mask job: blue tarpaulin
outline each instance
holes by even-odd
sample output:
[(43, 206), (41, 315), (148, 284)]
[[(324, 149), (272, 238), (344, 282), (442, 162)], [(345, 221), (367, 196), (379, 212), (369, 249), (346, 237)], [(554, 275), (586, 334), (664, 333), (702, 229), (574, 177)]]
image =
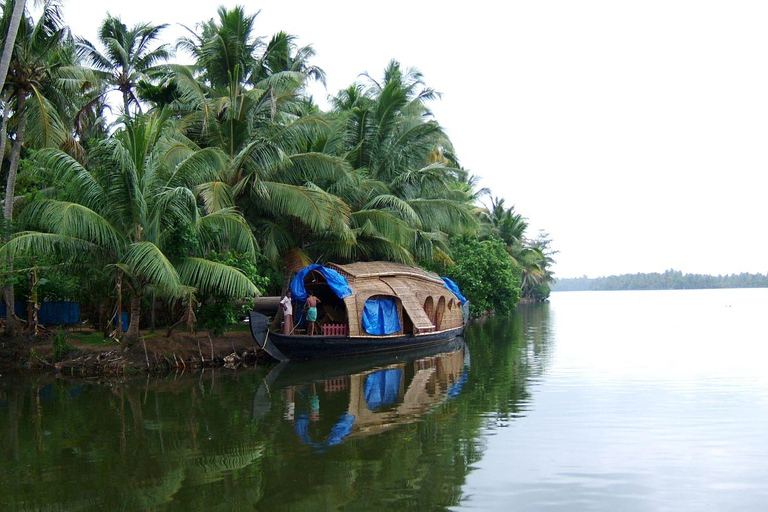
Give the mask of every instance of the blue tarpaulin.
[(462, 375), (457, 381), (452, 384), (448, 386), (446, 393), (449, 398), (454, 398), (458, 396), (466, 382), (468, 378), (468, 373), (465, 368)]
[[(78, 302), (60, 301), (62, 302), (44, 302), (40, 303), (40, 309), (38, 313), (38, 321), (42, 324), (77, 324), (80, 320), (80, 306)], [(27, 318), (27, 313), (26, 304), (21, 302), (14, 303), (14, 310), (16, 315), (22, 318)], [(0, 300), (0, 318), (6, 317), (6, 310), (5, 303)]]
[(309, 434), (310, 414), (300, 414), (296, 421), (294, 427), (296, 433), (300, 438), (302, 442), (316, 449), (322, 453), (324, 448), (341, 444), (346, 437), (352, 432), (352, 427), (355, 420), (355, 416), (350, 414), (342, 414), (338, 422), (333, 426), (329, 435), (323, 443), (313, 441)]
[[(14, 302), (14, 312), (18, 317), (22, 318), (26, 318), (27, 313), (26, 310), (26, 304), (21, 302)], [(7, 310), (6, 305), (4, 301), (0, 300), (0, 318), (5, 318)]]
[(42, 302), (38, 317), (41, 324), (77, 324), (80, 320), (80, 306), (78, 302)]
[(445, 283), (445, 287), (451, 291), (459, 300), (462, 305), (466, 302), (466, 298), (462, 295), (459, 288), (457, 284), (449, 278), (440, 276)]
[(368, 299), (365, 304), (363, 312), (362, 323), (364, 329), (368, 334), (377, 335), (386, 335), (395, 333), (401, 330), (397, 307), (394, 299), (381, 297)]
[(349, 287), (347, 279), (337, 272), (333, 270), (317, 264), (313, 264), (301, 270), (291, 281), (290, 288), (294, 301), (305, 301), (307, 297), (304, 280), (309, 273), (314, 270), (319, 272), (325, 278), (328, 285), (331, 288), (338, 298), (342, 299), (353, 294)]
[(371, 410), (375, 410), (385, 405), (390, 405), (395, 403), (399, 394), (401, 381), (403, 373), (402, 369), (391, 369), (389, 370), (381, 370), (368, 375), (365, 382), (365, 398), (367, 406)]

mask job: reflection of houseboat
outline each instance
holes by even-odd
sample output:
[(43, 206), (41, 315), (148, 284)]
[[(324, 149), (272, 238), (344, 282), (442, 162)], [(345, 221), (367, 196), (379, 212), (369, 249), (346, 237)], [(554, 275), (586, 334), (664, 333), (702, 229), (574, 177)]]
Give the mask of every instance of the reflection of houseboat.
[[(443, 401), (458, 394), (466, 378), (468, 359), (463, 341), (460, 337), (442, 346), (404, 352), (401, 357), (363, 356), (347, 359), (281, 363), (268, 375), (264, 385), (273, 391), (282, 390), (285, 406), (282, 416), (293, 423), (295, 432), (304, 443), (321, 450), (353, 438), (379, 434), (402, 424), (415, 421)], [(347, 361), (355, 363), (355, 370), (344, 370)], [(265, 394), (261, 399), (268, 400)]]
[(251, 331), (258, 345), (277, 360), (311, 359), (387, 352), (439, 345), (461, 335), (468, 319), (468, 304), (455, 285), (449, 280), (415, 267), (385, 262), (369, 262), (344, 265), (330, 264), (326, 266), (312, 265), (300, 271), (291, 283), (295, 311), (299, 312), (310, 291), (319, 299), (318, 310), (318, 333), (310, 337), (302, 327), (302, 319), (298, 317), (297, 328), (291, 333), (285, 334), (270, 330), (268, 317), (256, 312), (250, 312)]

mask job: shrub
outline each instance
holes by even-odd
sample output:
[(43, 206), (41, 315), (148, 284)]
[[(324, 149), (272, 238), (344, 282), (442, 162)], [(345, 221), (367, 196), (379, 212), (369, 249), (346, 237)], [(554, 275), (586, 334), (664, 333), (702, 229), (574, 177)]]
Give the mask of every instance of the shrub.
[(68, 352), (74, 348), (68, 343), (67, 334), (64, 329), (60, 329), (53, 338), (52, 345), (52, 357), (54, 362), (60, 362)]
[(495, 311), (499, 313), (506, 313), (512, 310), (520, 298), (521, 272), (505, 250), (504, 242), (499, 239), (480, 241), (476, 238), (466, 235), (450, 239), (451, 256), (455, 263), (453, 266), (432, 269), (456, 282), (464, 295), (470, 302), (471, 316), (478, 316), (486, 311)]

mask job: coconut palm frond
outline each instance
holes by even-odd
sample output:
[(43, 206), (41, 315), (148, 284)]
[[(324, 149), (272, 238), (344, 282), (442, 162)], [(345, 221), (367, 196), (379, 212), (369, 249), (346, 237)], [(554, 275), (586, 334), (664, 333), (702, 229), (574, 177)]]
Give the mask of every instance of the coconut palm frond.
[(299, 241), (296, 238), (295, 231), (291, 229), (291, 226), (271, 219), (263, 218), (255, 223), (254, 230), (259, 236), (262, 252), (267, 259), (274, 264), (279, 263), (282, 255), (287, 253), (290, 249), (296, 247)]
[(478, 226), (478, 222), (474, 215), (469, 205), (441, 199), (416, 199), (408, 202), (414, 210), (419, 216), (422, 221), (422, 225), (427, 227), (427, 230), (436, 231), (440, 231), (451, 234), (461, 234), (467, 232), (474, 232)]
[(279, 215), (289, 216), (294, 218), (314, 231), (326, 230), (331, 223), (348, 217), (334, 198), (315, 187), (299, 186), (274, 182), (264, 182), (264, 186), (270, 198), (269, 205), (273, 212)]
[(123, 245), (124, 240), (120, 233), (105, 219), (98, 213), (80, 204), (54, 200), (39, 200), (31, 202), (25, 209), (24, 217), (30, 225), (38, 226), (46, 231), (86, 241), (114, 253), (118, 253)]
[(399, 218), (403, 219), (413, 227), (421, 227), (421, 219), (418, 214), (408, 202), (394, 195), (388, 194), (384, 194), (374, 197), (363, 209), (379, 209), (391, 211), (397, 214)]
[(84, 167), (74, 158), (65, 152), (54, 149), (44, 149), (35, 154), (35, 159), (41, 166), (32, 171), (44, 178), (53, 180), (55, 184), (69, 186), (77, 190), (80, 203), (93, 206), (103, 202), (105, 191), (100, 182), (95, 178), (93, 174)]
[(43, 94), (39, 88), (33, 85), (31, 88), (32, 93), (26, 105), (28, 118), (27, 124), (28, 128), (25, 134), (25, 138), (34, 142), (42, 147), (60, 147), (67, 139), (69, 134), (69, 130), (59, 117), (57, 110)]
[(206, 213), (212, 213), (233, 206), (233, 195), (231, 187), (222, 181), (213, 181), (201, 184), (197, 187), (196, 191), (204, 204)]
[[(206, 148), (194, 152), (188, 155), (176, 165), (172, 167), (172, 171), (166, 186), (171, 187), (184, 186), (193, 188), (201, 184), (217, 179), (221, 171), (224, 167), (225, 157), (221, 151), (216, 148)], [(166, 157), (170, 156), (166, 153)]]
[(24, 231), (17, 234), (0, 248), (0, 257), (10, 256), (12, 258), (23, 256), (38, 255), (42, 256), (47, 255), (58, 257), (71, 257), (85, 254), (92, 255), (100, 251), (100, 248), (91, 242), (56, 233), (45, 233), (30, 231)]
[(254, 254), (256, 249), (256, 243), (251, 230), (244, 218), (235, 208), (229, 207), (212, 212), (207, 215), (199, 217), (196, 228), (198, 232), (204, 241), (214, 243), (219, 247), (227, 247), (244, 254)]
[(354, 228), (359, 229), (367, 235), (374, 235), (389, 239), (394, 243), (406, 245), (412, 230), (403, 220), (388, 212), (381, 210), (362, 210), (352, 213), (351, 217)]
[(387, 238), (378, 236), (362, 235), (362, 234), (357, 237), (356, 245), (357, 259), (364, 261), (367, 260), (380, 260), (391, 261), (411, 265), (415, 263), (414, 257), (404, 246), (394, 243)]
[(179, 265), (179, 274), (183, 283), (192, 286), (205, 293), (219, 294), (229, 297), (237, 298), (254, 297), (261, 294), (257, 287), (241, 272), (233, 267), (221, 263), (199, 258), (190, 257), (183, 260)]
[(128, 274), (138, 278), (146, 279), (148, 283), (154, 284), (167, 293), (179, 295), (181, 283), (176, 269), (157, 246), (150, 242), (138, 242), (131, 245), (122, 260)]

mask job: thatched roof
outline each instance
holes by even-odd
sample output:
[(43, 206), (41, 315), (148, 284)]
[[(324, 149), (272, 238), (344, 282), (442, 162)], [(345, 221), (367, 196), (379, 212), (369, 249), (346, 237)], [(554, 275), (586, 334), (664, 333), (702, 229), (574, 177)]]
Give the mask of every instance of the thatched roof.
[(416, 267), (398, 263), (386, 262), (357, 262), (352, 264), (341, 265), (332, 263), (327, 265), (351, 280), (378, 277), (388, 277), (405, 276), (428, 281), (443, 287), (444, 283), (438, 275)]

